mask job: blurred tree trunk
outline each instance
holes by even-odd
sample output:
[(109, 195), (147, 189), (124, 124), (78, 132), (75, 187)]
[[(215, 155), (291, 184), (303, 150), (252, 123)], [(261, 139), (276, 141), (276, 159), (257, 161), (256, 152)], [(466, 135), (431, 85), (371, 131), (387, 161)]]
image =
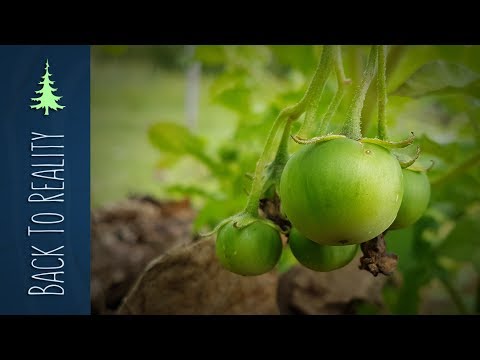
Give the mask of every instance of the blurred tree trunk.
[(200, 88), (201, 68), (201, 63), (194, 60), (195, 45), (185, 45), (185, 51), (187, 56), (188, 62), (186, 77), (185, 111), (186, 123), (187, 127), (192, 130), (196, 130), (198, 121), (198, 109)]

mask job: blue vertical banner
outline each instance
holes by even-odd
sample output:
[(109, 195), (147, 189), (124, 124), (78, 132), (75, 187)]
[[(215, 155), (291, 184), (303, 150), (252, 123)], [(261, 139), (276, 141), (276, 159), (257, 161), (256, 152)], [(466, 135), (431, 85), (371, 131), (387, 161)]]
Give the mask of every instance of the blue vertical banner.
[(2, 75), (0, 85), (0, 153), (2, 161), (0, 167), (0, 314), (90, 314), (90, 81), (90, 46), (0, 46), (0, 67)]

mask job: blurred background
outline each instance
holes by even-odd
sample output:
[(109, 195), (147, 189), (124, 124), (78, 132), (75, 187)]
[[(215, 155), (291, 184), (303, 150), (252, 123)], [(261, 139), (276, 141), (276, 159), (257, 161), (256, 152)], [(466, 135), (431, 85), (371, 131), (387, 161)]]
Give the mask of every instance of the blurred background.
[[(282, 109), (300, 100), (312, 76), (322, 51), (322, 46), (96, 46), (92, 47), (91, 74), (91, 168), (92, 238), (92, 308), (95, 313), (117, 312), (127, 293), (136, 296), (131, 288), (149, 261), (175, 247), (196, 242), (198, 232), (211, 230), (220, 220), (235, 213), (244, 206), (250, 184), (247, 174), (252, 172), (272, 123)], [(418, 162), (427, 167), (434, 161), (434, 166), (428, 174), (432, 184), (432, 196), (429, 208), (423, 218), (410, 228), (390, 232), (386, 237), (389, 250), (399, 255), (399, 267), (394, 276), (379, 280), (353, 266), (350, 273), (343, 275), (352, 278), (361, 272), (370, 286), (375, 280), (377, 299), (358, 302), (358, 294), (346, 300), (342, 312), (402, 314), (448, 314), (480, 312), (480, 185), (480, 46), (390, 46), (387, 60), (387, 77), (389, 96), (387, 115), (390, 137), (399, 141), (414, 132), (422, 153)], [(335, 132), (341, 127), (355, 86), (360, 80), (369, 50), (367, 46), (342, 46), (345, 74), (352, 82), (332, 122), (330, 131)], [(375, 137), (376, 132), (376, 90), (373, 82), (367, 96), (362, 116), (363, 136)], [(277, 270), (278, 282), (295, 267), (296, 260), (285, 250)], [(304, 297), (305, 304), (295, 304), (301, 313), (332, 313), (327, 307), (312, 310), (305, 303), (319, 301), (318, 297)], [(326, 109), (336, 89), (336, 78), (331, 75), (320, 104)], [(217, 308), (193, 309), (159, 309), (160, 313), (197, 313), (222, 312)], [(415, 152), (415, 145), (398, 152), (398, 156), (412, 156)], [(314, 283), (324, 275), (308, 274)], [(290, 150), (295, 151), (299, 146), (291, 141)], [(251, 313), (247, 306), (237, 313)], [(297, 285), (289, 282), (290, 293)], [(282, 296), (275, 289), (280, 304)]]

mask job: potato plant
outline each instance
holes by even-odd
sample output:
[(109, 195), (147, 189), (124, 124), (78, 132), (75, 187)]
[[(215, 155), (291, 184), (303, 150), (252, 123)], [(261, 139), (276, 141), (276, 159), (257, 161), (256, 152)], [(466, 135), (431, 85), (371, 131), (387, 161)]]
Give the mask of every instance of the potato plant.
[[(420, 303), (419, 290), (436, 278), (441, 282), (460, 313), (474, 312), (480, 309), (480, 300), (475, 298), (468, 304), (454, 285), (458, 270), (467, 262), (480, 272), (480, 243), (476, 234), (480, 212), (480, 154), (479, 145), (480, 51), (478, 47), (406, 46), (272, 46), (198, 46), (196, 57), (206, 65), (222, 69), (210, 90), (212, 99), (238, 114), (238, 122), (228, 142), (206, 141), (182, 126), (163, 122), (153, 125), (149, 132), (151, 142), (174, 160), (191, 155), (206, 167), (217, 183), (209, 191), (202, 185), (173, 186), (170, 191), (200, 198), (200, 208), (195, 227), (204, 235), (216, 235), (216, 256), (225, 269), (244, 276), (254, 276), (270, 271), (277, 265), (284, 271), (294, 262), (286, 254), (290, 251), (298, 262), (314, 271), (333, 271), (351, 262), (361, 247), (363, 254), (360, 267), (375, 275), (401, 273), (401, 285), (392, 283), (385, 288), (385, 300), (392, 313), (416, 313)], [(273, 211), (265, 211), (265, 203), (273, 204)], [(282, 243), (281, 237), (289, 239), (286, 245)]]

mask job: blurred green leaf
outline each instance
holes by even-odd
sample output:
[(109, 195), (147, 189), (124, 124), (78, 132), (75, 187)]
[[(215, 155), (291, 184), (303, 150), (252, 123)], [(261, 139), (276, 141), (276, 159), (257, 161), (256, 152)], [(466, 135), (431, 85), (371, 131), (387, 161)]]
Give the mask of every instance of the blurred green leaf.
[[(392, 312), (396, 314), (413, 314), (417, 313), (420, 299), (419, 293), (420, 289), (432, 279), (434, 275), (435, 263), (436, 257), (432, 245), (426, 241), (424, 237), (427, 230), (433, 230), (438, 227), (438, 223), (432, 218), (428, 216), (423, 216), (410, 230), (406, 229), (388, 233), (387, 244), (389, 251), (396, 250), (399, 252), (399, 262), (406, 261), (407, 263), (400, 266), (403, 280), (400, 289), (394, 294), (388, 291), (383, 295), (388, 296), (388, 303)], [(395, 246), (392, 246), (391, 233), (398, 235), (402, 234), (406, 243), (402, 244), (397, 241)]]
[(417, 314), (420, 300), (420, 289), (430, 281), (433, 277), (433, 273), (432, 269), (419, 266), (407, 270), (403, 275), (403, 283), (401, 287), (398, 291), (398, 295), (392, 310), (394, 314)]
[(296, 69), (300, 70), (303, 74), (308, 74), (312, 73), (315, 69), (318, 60), (317, 55), (313, 46), (307, 45), (288, 45), (290, 46), (282, 45), (274, 45), (269, 47), (270, 48), (276, 60), (282, 65), (286, 66), (290, 69)]
[(460, 64), (449, 63), (441, 60), (429, 63), (423, 66), (419, 69), (402, 84), (392, 95), (415, 97), (423, 96), (441, 90), (457, 89), (466, 87), (479, 79), (480, 75), (474, 72), (465, 66)]
[(200, 46), (196, 46), (195, 51), (195, 58), (205, 64), (213, 66), (224, 65), (226, 61), (225, 48), (224, 46), (216, 45), (202, 45)]
[(426, 153), (434, 155), (437, 157), (442, 158), (449, 162), (453, 162), (454, 159), (458, 156), (459, 152), (459, 146), (457, 142), (453, 142), (444, 144), (439, 143), (426, 134), (422, 134), (416, 141), (416, 145), (417, 143), (420, 147), (422, 153)]
[(192, 185), (185, 185), (178, 184), (167, 187), (167, 191), (174, 194), (178, 194), (187, 196), (191, 197), (195, 196), (199, 196), (205, 198), (217, 200), (222, 200), (218, 193), (207, 192), (204, 188)]
[(166, 152), (170, 152), (178, 155), (190, 153), (191, 154), (203, 151), (204, 147), (204, 142), (198, 137), (190, 132), (190, 130), (184, 126), (173, 122), (160, 122), (151, 126), (149, 130), (149, 138), (152, 144), (158, 149)]
[(476, 268), (480, 271), (480, 223), (477, 218), (474, 218), (470, 216), (466, 216), (458, 222), (455, 227), (437, 250), (438, 254), (444, 256), (451, 258), (458, 261), (472, 262)]
[(191, 155), (209, 168), (212, 173), (222, 176), (225, 172), (224, 168), (211, 159), (205, 151), (205, 145), (203, 139), (197, 136), (184, 126), (176, 123), (168, 122), (162, 122), (152, 125), (149, 129), (149, 138), (151, 143), (158, 149), (165, 152), (174, 154), (178, 156), (185, 155)]
[(193, 225), (194, 232), (199, 232), (205, 229), (212, 229), (218, 224), (219, 220), (224, 219), (237, 213), (242, 207), (244, 205), (245, 197), (238, 196), (235, 198), (229, 198), (224, 200), (220, 200), (212, 199), (207, 201), (202, 208), (198, 213)]
[(210, 87), (210, 92), (212, 100), (228, 108), (241, 114), (244, 113), (249, 112), (251, 107), (251, 99), (252, 89), (248, 80), (248, 73), (241, 69), (236, 69), (224, 73), (217, 77)]
[(120, 56), (126, 54), (128, 51), (128, 46), (124, 45), (105, 45), (100, 48), (107, 54), (113, 56)]
[(398, 270), (402, 272), (414, 266), (416, 262), (414, 254), (412, 254), (413, 232), (413, 227), (406, 227), (408, 228), (389, 231), (387, 232), (386, 239), (387, 247), (388, 251), (396, 254), (399, 258), (398, 266)]
[(229, 109), (237, 112), (242, 113), (250, 111), (251, 102), (250, 104), (251, 96), (251, 91), (246, 88), (236, 87), (232, 87), (221, 92), (214, 97), (214, 101), (221, 104)]
[(179, 161), (182, 155), (178, 155), (174, 153), (169, 153), (165, 152), (167, 153), (162, 154), (161, 158), (156, 162), (156, 167), (160, 169), (164, 169), (168, 168), (172, 166)]

